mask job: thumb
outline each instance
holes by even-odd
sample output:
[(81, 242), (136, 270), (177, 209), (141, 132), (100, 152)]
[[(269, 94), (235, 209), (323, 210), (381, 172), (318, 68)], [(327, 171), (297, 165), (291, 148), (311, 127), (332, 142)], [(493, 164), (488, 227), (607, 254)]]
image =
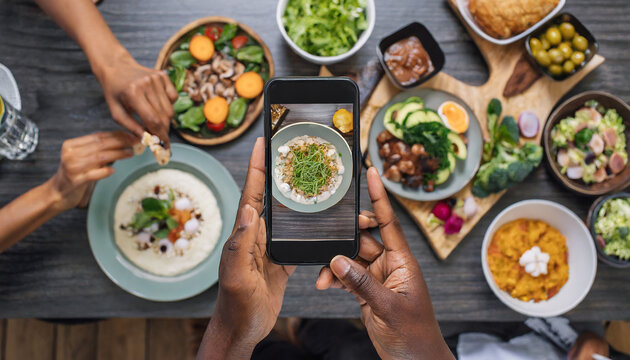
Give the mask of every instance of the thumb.
[(221, 264), (238, 267), (245, 266), (249, 266), (251, 259), (250, 255), (251, 253), (250, 249), (257, 245), (256, 243), (260, 220), (257, 212), (251, 205), (247, 204), (239, 210), (237, 221), (237, 227), (225, 244), (222, 255)]
[(374, 278), (367, 269), (354, 261), (344, 256), (338, 255), (333, 258), (330, 265), (331, 270), (343, 285), (350, 291), (365, 300), (370, 307), (377, 312), (384, 313), (386, 309), (391, 308), (389, 302), (391, 302), (393, 293)]

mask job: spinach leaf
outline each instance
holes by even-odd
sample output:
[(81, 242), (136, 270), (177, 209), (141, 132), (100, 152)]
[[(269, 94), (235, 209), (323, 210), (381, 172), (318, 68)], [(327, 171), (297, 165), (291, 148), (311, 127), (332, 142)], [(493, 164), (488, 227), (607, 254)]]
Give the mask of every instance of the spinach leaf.
[(225, 25), (219, 37), (215, 42), (215, 47), (220, 48), (233, 38), (234, 38), (238, 29), (237, 25), (232, 23), (230, 23)]
[(206, 120), (204, 115), (202, 106), (195, 106), (197, 107), (192, 107), (188, 109), (185, 113), (181, 114), (178, 119), (181, 128), (189, 129), (196, 132), (200, 131), (199, 125), (203, 124)]
[(591, 139), (594, 134), (593, 130), (592, 130), (588, 128), (583, 128), (585, 129), (579, 130), (575, 136), (575, 146), (583, 150), (586, 150), (587, 146)]
[(149, 226), (152, 221), (152, 217), (146, 213), (144, 212), (139, 212), (134, 215), (134, 218), (130, 225), (130, 227), (136, 230), (138, 230), (146, 227)]
[(165, 228), (158, 231), (153, 234), (155, 238), (160, 239), (162, 239), (167, 238), (170, 231), (168, 228)]
[(245, 62), (262, 63), (264, 58), (264, 52), (261, 46), (255, 45), (247, 46), (242, 48), (237, 51), (235, 57), (239, 60)]
[(168, 70), (168, 74), (171, 81), (175, 87), (178, 92), (181, 91), (184, 85), (186, 77), (186, 69), (182, 67), (178, 66)]
[(178, 50), (173, 52), (169, 58), (169, 61), (172, 66), (177, 67), (187, 68), (193, 64), (196, 63), (196, 59), (191, 55), (189, 51), (183, 50)]
[(185, 92), (180, 92), (178, 98), (176, 101), (173, 105), (174, 110), (176, 113), (180, 113), (185, 111), (189, 109), (189, 108), (193, 106), (193, 102), (189, 95)]
[(169, 217), (166, 218), (166, 224), (169, 230), (171, 230), (176, 228), (180, 225), (179, 224), (176, 220), (169, 216)]

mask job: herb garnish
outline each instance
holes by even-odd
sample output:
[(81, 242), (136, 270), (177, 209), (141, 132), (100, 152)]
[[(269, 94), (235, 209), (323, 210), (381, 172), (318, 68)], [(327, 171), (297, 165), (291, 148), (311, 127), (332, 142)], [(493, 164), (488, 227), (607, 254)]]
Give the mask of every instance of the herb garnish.
[(307, 196), (313, 196), (318, 195), (320, 189), (327, 184), (332, 174), (332, 172), (328, 164), (328, 160), (325, 154), (326, 149), (325, 145), (318, 145), (312, 144), (305, 147), (307, 148), (295, 148), (291, 150), (293, 157), (291, 161), (293, 172), (290, 181), (293, 187), (299, 189)]
[(403, 128), (403, 140), (408, 144), (422, 144), (424, 147), (426, 152), (433, 157), (440, 159), (440, 164), (438, 169), (448, 168), (450, 164), (448, 157), (448, 154), (451, 150), (452, 145), (447, 136), (450, 130), (443, 125), (435, 121), (423, 122), (409, 128)]

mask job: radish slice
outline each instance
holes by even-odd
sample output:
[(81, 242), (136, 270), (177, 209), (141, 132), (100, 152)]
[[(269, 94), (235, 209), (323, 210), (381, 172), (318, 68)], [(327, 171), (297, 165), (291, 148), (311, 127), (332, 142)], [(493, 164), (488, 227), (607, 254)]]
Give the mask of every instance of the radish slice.
[(523, 111), (519, 116), (518, 123), (520, 131), (523, 137), (528, 138), (533, 138), (538, 134), (539, 130), (539, 120), (537, 116), (533, 112), (529, 111)]

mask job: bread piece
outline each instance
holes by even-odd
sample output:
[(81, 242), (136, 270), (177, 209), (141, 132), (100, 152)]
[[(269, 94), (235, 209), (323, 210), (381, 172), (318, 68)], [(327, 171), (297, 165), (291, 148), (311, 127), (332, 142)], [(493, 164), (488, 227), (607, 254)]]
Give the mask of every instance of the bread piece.
[(470, 0), (469, 5), (469, 11), (478, 25), (489, 35), (495, 38), (502, 39), (509, 38), (523, 32), (541, 20), (557, 6), (559, 0)]

